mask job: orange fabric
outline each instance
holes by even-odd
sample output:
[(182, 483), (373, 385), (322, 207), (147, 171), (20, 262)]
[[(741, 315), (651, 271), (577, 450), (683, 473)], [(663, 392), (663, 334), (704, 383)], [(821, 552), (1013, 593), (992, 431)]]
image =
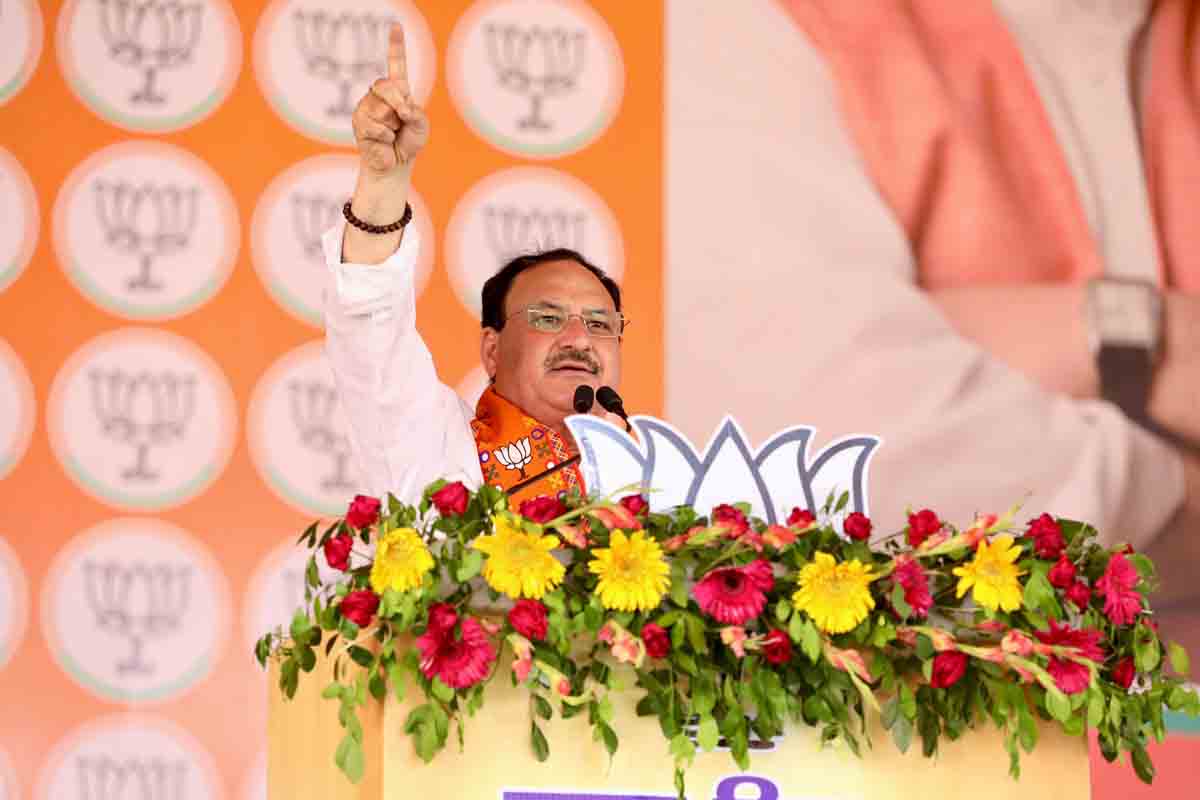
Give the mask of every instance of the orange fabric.
[[(918, 267), (920, 284), (929, 288), (1008, 283), (1079, 282), (1103, 272), (1103, 263), (1065, 159), (1015, 40), (988, 0), (855, 0), (784, 0), (787, 8), (826, 58), (838, 84), (842, 112), (876, 185), (907, 231)], [(1144, 158), (1160, 247), (1160, 268), (1164, 284), (1184, 291), (1200, 292), (1200, 230), (1192, 223), (1195, 187), (1200, 184), (1200, 110), (1197, 92), (1200, 64), (1197, 48), (1200, 8), (1187, 0), (1161, 0), (1150, 19), (1148, 91), (1143, 103)]]
[[(476, 416), (471, 425), (479, 453), (481, 472), (486, 483), (506, 490), (534, 476), (571, 457), (573, 450), (569, 442), (552, 428), (539, 422), (499, 395), (489, 386), (480, 397), (476, 409)], [(586, 493), (581, 471), (576, 464), (553, 473), (514, 494), (512, 498), (514, 509), (520, 501), (540, 495), (556, 495), (561, 491), (573, 489)]]

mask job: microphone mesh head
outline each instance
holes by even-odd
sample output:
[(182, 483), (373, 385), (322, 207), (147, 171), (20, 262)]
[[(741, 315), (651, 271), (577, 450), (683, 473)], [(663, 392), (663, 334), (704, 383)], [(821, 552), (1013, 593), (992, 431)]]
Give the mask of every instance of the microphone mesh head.
[(601, 386), (596, 392), (596, 400), (607, 410), (614, 413), (620, 413), (616, 410), (622, 407), (622, 403), (621, 399), (614, 389), (608, 386)]
[(582, 414), (588, 413), (592, 408), (594, 401), (595, 393), (591, 386), (587, 385), (581, 385), (576, 388), (573, 399), (573, 407), (576, 412)]

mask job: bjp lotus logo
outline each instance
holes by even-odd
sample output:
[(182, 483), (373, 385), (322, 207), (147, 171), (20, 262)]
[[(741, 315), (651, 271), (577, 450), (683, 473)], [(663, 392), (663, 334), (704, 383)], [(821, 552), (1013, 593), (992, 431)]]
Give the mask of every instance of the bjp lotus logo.
[(532, 461), (530, 440), (526, 437), (504, 445), (492, 451), (495, 457), (506, 470), (519, 471), (522, 479), (527, 477), (525, 469)]
[(208, 116), (222, 103), (231, 90), (241, 65), (241, 33), (228, 0), (68, 0), (59, 16), (57, 39), (59, 60), (70, 87), (84, 104), (107, 121), (133, 131), (167, 132), (185, 128)]
[(0, 226), (0, 291), (4, 290), (16, 280), (26, 267), (33, 253), (38, 237), (40, 222), (37, 197), (31, 180), (19, 162), (6, 150), (0, 147), (0, 218), (3, 222)]
[(56, 557), (43, 590), (43, 625), (54, 658), (70, 678), (102, 698), (123, 702), (144, 703), (177, 697), (205, 678), (223, 653), (231, 603), (223, 572), (204, 546), (184, 530), (162, 521), (143, 518), (116, 518), (88, 529), (71, 541)]
[(428, 98), (436, 76), (436, 51), (427, 23), (414, 4), (406, 0), (276, 0), (264, 12), (256, 30), (254, 44), (255, 75), (268, 102), (284, 121), (301, 133), (330, 144), (347, 145), (354, 143), (349, 119), (355, 105), (374, 80), (385, 75), (388, 31), (393, 22), (400, 22), (405, 30), (408, 71), (415, 100), (423, 105)]
[(212, 758), (188, 732), (166, 720), (141, 714), (114, 714), (88, 722), (69, 734), (55, 746), (41, 773), (34, 796), (38, 800), (59, 800), (64, 797), (85, 800), (122, 800), (129, 798), (152, 800), (176, 800), (215, 799), (223, 796), (221, 783)]
[(465, 121), (479, 136), (503, 151), (522, 157), (556, 158), (587, 147), (607, 129), (620, 106), (624, 85), (624, 68), (618, 42), (603, 19), (585, 3), (574, 0), (486, 0), (471, 7), (456, 26), (448, 46), (447, 69), (451, 97)]
[(18, 93), (25, 85), (37, 66), (42, 50), (44, 37), (43, 20), (38, 0), (5, 0), (0, 6), (0, 105), (4, 104)]
[(579, 447), (588, 492), (604, 495), (634, 483), (650, 489), (649, 499), (653, 509), (659, 510), (683, 504), (706, 508), (737, 501), (749, 502), (753, 513), (772, 524), (782, 521), (793, 506), (817, 510), (831, 494), (849, 493), (842, 514), (856, 511), (869, 515), (867, 472), (871, 457), (882, 441), (876, 436), (852, 436), (839, 439), (814, 454), (809, 451), (815, 428), (801, 425), (778, 432), (756, 450), (751, 448), (740, 425), (728, 416), (701, 451), (670, 424), (652, 417), (637, 416), (630, 419), (639, 436), (636, 441), (623, 430), (594, 416), (576, 415), (566, 421)]
[(601, 197), (585, 184), (570, 176), (552, 169), (536, 167), (516, 167), (493, 174), (471, 188), (454, 209), (446, 232), (446, 265), (456, 294), (465, 307), (477, 316), (480, 312), (480, 292), (484, 282), (509, 260), (518, 255), (561, 247), (579, 250), (618, 282), (623, 274), (624, 256), (622, 235), (615, 216)]
[[(252, 263), (260, 279), (273, 298), (287, 312), (318, 329), (323, 328), (323, 292), (330, 276), (321, 237), (342, 219), (342, 208), (354, 183), (358, 167), (357, 157), (350, 155), (323, 155), (307, 159), (292, 166), (274, 179), (262, 195), (252, 218)], [(433, 268), (436, 237), (428, 209), (418, 193), (413, 189), (408, 197), (413, 209), (413, 228), (420, 241), (415, 287), (419, 297)]]
[(129, 142), (108, 147), (90, 156), (70, 174), (57, 199), (54, 212), (54, 241), (60, 265), (74, 285), (90, 300), (110, 313), (132, 320), (165, 320), (191, 312), (215, 296), (233, 271), (241, 234), (232, 196), (216, 173), (190, 152), (161, 143)]

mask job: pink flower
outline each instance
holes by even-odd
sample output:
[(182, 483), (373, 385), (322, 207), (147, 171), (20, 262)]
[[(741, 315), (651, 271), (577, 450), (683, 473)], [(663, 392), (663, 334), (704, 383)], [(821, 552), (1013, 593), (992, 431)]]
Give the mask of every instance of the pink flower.
[(908, 523), (907, 540), (909, 545), (914, 548), (918, 547), (930, 536), (940, 531), (943, 524), (935, 512), (929, 509), (923, 509), (917, 513), (908, 515)]
[(380, 601), (380, 596), (369, 590), (357, 590), (348, 593), (338, 606), (342, 616), (361, 628), (367, 626), (377, 611)]
[(645, 497), (639, 494), (625, 496), (619, 501), (620, 505), (632, 514), (639, 516), (646, 514), (649, 510), (649, 504)]
[(1066, 590), (1065, 595), (1066, 599), (1076, 605), (1081, 611), (1086, 609), (1090, 601), (1091, 591), (1087, 584), (1081, 581), (1077, 581)]
[(704, 612), (719, 622), (739, 625), (758, 617), (767, 602), (766, 593), (774, 586), (771, 564), (764, 560), (760, 559), (742, 567), (730, 567), (714, 569), (692, 588), (692, 595)]
[(810, 510), (794, 507), (786, 521), (786, 526), (797, 528), (802, 532), (806, 531), (815, 525), (816, 521), (815, 516)]
[(1048, 560), (1057, 560), (1065, 546), (1062, 530), (1058, 522), (1048, 514), (1045, 513), (1031, 521), (1025, 535), (1034, 540), (1034, 548), (1038, 557)]
[(524, 501), (519, 505), (518, 513), (523, 517), (537, 523), (542, 524), (550, 521), (565, 513), (567, 509), (562, 502), (555, 497), (547, 495), (541, 495)]
[(527, 678), (533, 667), (532, 646), (528, 640), (516, 633), (507, 637), (516, 657), (512, 664), (514, 675), (519, 683), (523, 683)]
[[(978, 514), (969, 529), (962, 533), (962, 539), (964, 546), (973, 549), (977, 549), (978, 545), (986, 536), (988, 532), (996, 522), (998, 518), (995, 514)], [(925, 547), (930, 549), (932, 540), (939, 539), (944, 542), (949, 535), (944, 533), (927, 540)]]
[(921, 631), (926, 634), (937, 652), (951, 651), (957, 649), (957, 642), (954, 636), (947, 631), (937, 628), (926, 628)]
[(533, 641), (541, 641), (545, 639), (548, 627), (547, 608), (539, 601), (531, 599), (519, 599), (508, 613), (508, 621), (516, 632)]
[(1091, 675), (1087, 666), (1074, 661), (1052, 657), (1047, 666), (1047, 671), (1053, 678), (1057, 687), (1066, 694), (1075, 694), (1087, 690), (1090, 684)]
[(445, 485), (430, 496), (432, 502), (441, 516), (445, 517), (462, 515), (466, 510), (469, 498), (469, 492), (461, 481), (457, 481)]
[(1133, 657), (1128, 656), (1118, 662), (1112, 669), (1111, 674), (1111, 678), (1114, 683), (1124, 689), (1128, 689), (1132, 684), (1136, 674), (1136, 671)]
[(432, 680), (435, 676), (448, 686), (458, 689), (473, 686), (486, 678), (496, 658), (496, 651), (477, 619), (468, 617), (462, 620), (459, 638), (455, 638), (454, 628), (436, 628), (431, 625), (427, 631), (415, 641), (421, 657), (420, 668), (425, 677)]
[(762, 647), (763, 654), (767, 662), (773, 665), (781, 665), (790, 660), (792, 653), (792, 647), (790, 639), (786, 633), (778, 629), (772, 629), (763, 640)]
[(738, 658), (743, 658), (745, 654), (745, 644), (747, 637), (745, 630), (739, 626), (731, 626), (720, 629), (720, 635), (723, 643), (730, 647)]
[(348, 532), (326, 539), (323, 549), (327, 564), (334, 569), (345, 571), (349, 568), (349, 559), (353, 544), (353, 538)]
[(913, 617), (921, 618), (926, 617), (932, 605), (932, 599), (926, 575), (917, 560), (907, 555), (901, 555), (896, 558), (896, 565), (892, 578), (903, 588), (905, 601), (911, 609)]
[(627, 531), (641, 529), (642, 525), (641, 520), (622, 505), (616, 505), (611, 507), (603, 507), (594, 509), (589, 513), (611, 530), (619, 529)]
[(934, 658), (930, 685), (935, 688), (947, 688), (958, 682), (965, 674), (968, 661), (967, 655), (958, 651), (946, 651), (937, 654)]
[(1076, 575), (1076, 567), (1065, 555), (1060, 555), (1058, 562), (1050, 569), (1048, 576), (1049, 582), (1055, 587), (1061, 589), (1067, 589), (1074, 583)]
[(665, 629), (654, 623), (646, 623), (641, 630), (641, 638), (645, 644), (647, 655), (652, 658), (660, 659), (666, 657), (670, 650), (670, 637)]
[(868, 684), (874, 680), (866, 664), (861, 652), (852, 648), (842, 649), (836, 647), (826, 640), (823, 646), (825, 657), (833, 667), (842, 671), (855, 674)]
[(727, 504), (723, 504), (714, 508), (712, 512), (712, 523), (714, 527), (721, 526), (727, 528), (726, 536), (731, 539), (736, 539), (749, 528), (749, 523), (744, 513), (736, 507)]
[(745, 545), (755, 550), (755, 552), (760, 553), (763, 551), (764, 541), (762, 536), (752, 529), (748, 528), (737, 538), (738, 543)]
[(859, 512), (851, 512), (845, 519), (843, 523), (843, 529), (847, 536), (852, 539), (858, 541), (866, 541), (870, 536), (873, 526), (871, 520), (866, 516)]
[(777, 550), (781, 550), (795, 542), (797, 538), (797, 534), (790, 528), (774, 524), (768, 527), (766, 531), (762, 534), (762, 541), (766, 544)]
[(1034, 651), (1034, 645), (1031, 639), (1020, 631), (1014, 630), (1010, 630), (1004, 637), (1001, 642), (1001, 647), (1004, 652), (1023, 657), (1027, 657)]
[(369, 527), (377, 522), (380, 515), (381, 503), (379, 499), (359, 494), (354, 497), (345, 516), (346, 522), (352, 528), (361, 529)]
[[(1104, 659), (1104, 651), (1100, 646), (1101, 633), (1097, 630), (1089, 629), (1078, 630), (1051, 620), (1049, 631), (1035, 631), (1035, 635), (1044, 646), (1072, 648), (1077, 656), (1099, 662)], [(1073, 694), (1086, 690), (1090, 684), (1091, 674), (1088, 667), (1068, 658), (1051, 655), (1046, 671), (1054, 678), (1057, 687), (1066, 694)], [(1040, 647), (1036, 650), (1045, 652), (1046, 647)]]
[(1140, 579), (1136, 570), (1123, 553), (1115, 553), (1111, 557), (1103, 575), (1096, 583), (1096, 588), (1105, 598), (1104, 611), (1109, 620), (1117, 625), (1125, 625), (1133, 622), (1142, 609), (1141, 595), (1134, 589)]
[(452, 628), (457, 624), (458, 616), (457, 612), (452, 605), (445, 603), (437, 603), (430, 606), (428, 614), (428, 623), (427, 627), (431, 630), (435, 630), (443, 632)]
[(608, 621), (598, 633), (597, 637), (600, 641), (610, 645), (611, 653), (618, 661), (631, 664), (640, 668), (647, 652), (644, 642), (614, 621)]
[(569, 680), (564, 676), (557, 681), (556, 690), (559, 695), (563, 697), (567, 697), (570, 696), (571, 690), (571, 686)]
[(564, 541), (574, 547), (582, 549), (586, 549), (589, 545), (589, 541), (583, 525), (562, 524), (555, 526), (554, 530), (561, 536)]

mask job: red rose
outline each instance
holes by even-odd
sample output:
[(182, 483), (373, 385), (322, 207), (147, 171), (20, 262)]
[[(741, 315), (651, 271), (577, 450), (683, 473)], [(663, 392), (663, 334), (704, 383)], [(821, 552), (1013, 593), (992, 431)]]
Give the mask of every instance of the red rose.
[(353, 544), (353, 537), (347, 533), (329, 538), (325, 543), (323, 547), (326, 562), (331, 568), (345, 572), (349, 567), (349, 558)]
[(1033, 539), (1037, 556), (1047, 560), (1055, 560), (1059, 558), (1065, 546), (1062, 530), (1057, 521), (1048, 514), (1045, 513), (1031, 521), (1025, 535)]
[(1090, 601), (1091, 591), (1087, 584), (1081, 581), (1077, 581), (1066, 590), (1065, 595), (1066, 599), (1073, 603), (1081, 610), (1086, 609)]
[(452, 628), (457, 624), (458, 618), (457, 611), (453, 605), (446, 603), (437, 603), (429, 607), (428, 618), (428, 629), (441, 632), (447, 631)]
[(805, 530), (816, 522), (815, 516), (810, 510), (794, 507), (786, 521), (787, 526), (792, 527), (798, 527)]
[(1075, 581), (1076, 573), (1076, 567), (1065, 555), (1061, 555), (1053, 568), (1049, 571), (1048, 576), (1049, 582), (1055, 587), (1061, 589), (1067, 589), (1072, 586)]
[(380, 598), (377, 594), (369, 590), (357, 590), (347, 594), (343, 599), (339, 607), (341, 615), (361, 628), (368, 625), (378, 609)]
[(778, 629), (772, 629), (766, 636), (763, 641), (762, 649), (764, 656), (768, 663), (775, 665), (783, 664), (790, 660), (792, 653), (792, 645), (790, 639), (786, 633)]
[(347, 524), (353, 528), (364, 529), (376, 523), (380, 515), (381, 504), (380, 499), (359, 494), (355, 496), (351, 503), (345, 516)]
[(508, 614), (508, 621), (516, 632), (530, 640), (541, 641), (545, 639), (548, 626), (547, 609), (540, 601), (529, 599), (522, 599), (517, 601)]
[(936, 688), (947, 688), (958, 682), (965, 674), (968, 658), (966, 654), (958, 651), (944, 651), (934, 656), (930, 685)]
[(845, 519), (843, 525), (844, 532), (852, 539), (859, 541), (866, 541), (869, 537), (872, 530), (872, 524), (869, 518), (860, 512), (851, 512)]
[(1131, 685), (1135, 677), (1136, 671), (1133, 657), (1126, 657), (1117, 663), (1113, 668), (1111, 674), (1112, 682), (1124, 689), (1128, 689)]
[(915, 514), (908, 515), (908, 523), (907, 542), (912, 547), (918, 547), (929, 537), (941, 530), (943, 524), (935, 512), (929, 509), (924, 509)]
[(648, 512), (648, 501), (641, 495), (629, 495), (620, 499), (620, 505), (634, 515), (639, 515)]
[(541, 495), (521, 502), (518, 512), (521, 516), (539, 524), (548, 522), (566, 513), (566, 509), (562, 502), (555, 497), (547, 495)]
[(462, 482), (457, 481), (445, 485), (431, 495), (431, 500), (438, 511), (443, 517), (462, 515), (466, 510), (470, 494)]
[(723, 526), (727, 528), (727, 537), (733, 539), (737, 538), (749, 528), (749, 523), (745, 515), (740, 509), (728, 504), (723, 504), (714, 508), (712, 514), (712, 522), (714, 526)]
[(665, 629), (655, 623), (646, 623), (642, 628), (640, 634), (646, 648), (646, 652), (649, 657), (658, 659), (667, 657), (670, 650), (670, 637)]

